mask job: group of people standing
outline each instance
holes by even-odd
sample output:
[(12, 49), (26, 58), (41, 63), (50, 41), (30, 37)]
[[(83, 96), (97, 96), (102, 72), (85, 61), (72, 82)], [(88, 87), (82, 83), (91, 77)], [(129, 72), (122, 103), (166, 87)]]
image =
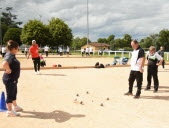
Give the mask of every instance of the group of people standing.
[(81, 50), (82, 58), (86, 53), (86, 56), (93, 55), (93, 48), (92, 47), (88, 47), (86, 48), (82, 48)]
[(132, 48), (134, 49), (132, 53), (131, 62), (130, 60), (131, 65), (131, 69), (128, 81), (129, 81), (129, 88), (127, 93), (124, 94), (127, 95), (133, 95), (133, 84), (136, 79), (137, 83), (137, 91), (134, 97), (135, 98), (139, 98), (141, 93), (143, 78), (144, 67), (145, 59), (146, 58), (148, 62), (147, 69), (147, 85), (145, 89), (146, 90), (150, 90), (151, 86), (151, 80), (153, 76), (154, 84), (154, 93), (158, 92), (159, 85), (158, 74), (158, 66), (161, 64), (163, 64), (163, 69), (164, 67), (164, 58), (163, 60), (164, 54), (163, 47), (160, 48), (162, 49), (158, 52), (156, 52), (156, 48), (153, 46), (152, 45), (149, 49), (149, 51), (146, 56), (145, 58), (145, 53), (143, 49), (142, 49), (137, 41), (138, 40), (133, 40), (131, 43)]

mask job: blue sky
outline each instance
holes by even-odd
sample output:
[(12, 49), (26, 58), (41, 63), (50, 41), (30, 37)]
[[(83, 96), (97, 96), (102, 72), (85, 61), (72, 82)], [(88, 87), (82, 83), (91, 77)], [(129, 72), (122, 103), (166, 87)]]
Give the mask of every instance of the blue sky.
[[(89, 0), (89, 18), (90, 36), (89, 38), (93, 41), (97, 41), (98, 38), (106, 38), (113, 33), (117, 38), (121, 38), (124, 34), (128, 34), (132, 35), (133, 39), (140, 39), (150, 35), (150, 34), (157, 33), (164, 28), (169, 29), (169, 14), (168, 16), (169, 8), (169, 0)], [(28, 22), (28, 20), (33, 19), (39, 19), (47, 24), (51, 17), (57, 17), (63, 19), (69, 26), (72, 29), (74, 37), (83, 37), (87, 35), (87, 25), (86, 27), (87, 22), (86, 17), (87, 19), (86, 12), (86, 0), (1, 0), (0, 6), (4, 9), (6, 7), (11, 6), (14, 10), (14, 14), (18, 14), (18, 20), (24, 23)]]

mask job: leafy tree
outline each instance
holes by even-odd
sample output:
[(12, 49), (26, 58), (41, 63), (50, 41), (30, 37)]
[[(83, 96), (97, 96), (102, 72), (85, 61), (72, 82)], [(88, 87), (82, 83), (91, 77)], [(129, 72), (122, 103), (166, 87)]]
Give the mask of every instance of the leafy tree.
[(3, 38), (4, 43), (8, 41), (9, 40), (13, 40), (17, 42), (17, 44), (18, 42), (20, 46), (22, 44), (20, 38), (21, 33), (21, 29), (19, 28), (9, 28), (7, 32), (5, 33), (4, 40)]
[(148, 48), (153, 45), (153, 41), (152, 38), (148, 37), (147, 36), (144, 40), (143, 44), (142, 42), (142, 47), (147, 48)]
[(165, 50), (169, 50), (169, 30), (168, 29), (164, 29), (160, 31), (159, 34), (159, 39), (158, 42), (159, 40), (159, 45), (164, 46)]
[(73, 39), (72, 43), (72, 47), (75, 49), (80, 48), (81, 47), (80, 43), (80, 39), (81, 38), (77, 37)]
[(6, 12), (2, 12), (2, 18), (1, 19), (2, 23), (6, 24), (9, 28), (17, 28), (19, 27), (17, 26), (22, 24), (22, 22), (16, 22), (15, 20), (17, 19), (17, 15), (12, 14), (11, 11), (14, 9), (11, 7), (6, 7)]
[(114, 47), (114, 43), (115, 35), (110, 35), (107, 39), (108, 44), (110, 45), (110, 49), (112, 49), (113, 51)]
[[(80, 49), (82, 46), (87, 44), (87, 39), (88, 38), (84, 37), (80, 39), (78, 36), (77, 38), (73, 39), (72, 47), (75, 49)], [(89, 38), (89, 43), (91, 43), (91, 40)]]
[(107, 41), (110, 45), (111, 43), (109, 42), (111, 42), (115, 39), (115, 35), (110, 35), (107, 39)]
[(123, 38), (123, 47), (130, 47), (131, 42), (132, 40), (132, 36), (128, 34), (125, 34)]
[(122, 39), (118, 38), (114, 40), (114, 49), (116, 50), (120, 48), (120, 47), (124, 47), (122, 46), (121, 45), (123, 41)]
[(107, 39), (105, 38), (100, 38), (96, 41), (99, 43), (108, 43)]
[(13, 8), (11, 7), (6, 7), (6, 11), (4, 12), (2, 12), (2, 16), (0, 17), (1, 19), (2, 35), (2, 40), (4, 36), (8, 29), (9, 28), (19, 28), (19, 24), (20, 25), (23, 23), (19, 21), (18, 22), (14, 21), (17, 19), (17, 15), (12, 14), (12, 12)]
[(2, 29), (2, 40), (4, 36), (8, 29), (8, 26), (6, 24), (2, 23), (1, 25)]
[(152, 45), (156, 47), (156, 49), (159, 44), (158, 42), (159, 38), (159, 35), (157, 34), (152, 34), (148, 37), (150, 37), (152, 41)]
[(47, 26), (42, 23), (41, 21), (37, 20), (29, 20), (29, 22), (25, 24), (22, 30), (21, 37), (21, 41), (25, 44), (30, 45), (32, 40), (36, 40), (38, 44), (43, 45), (43, 46), (47, 44), (48, 41), (49, 43), (50, 37), (49, 30)]
[(66, 46), (70, 46), (72, 44), (73, 34), (72, 36), (72, 31), (64, 21), (58, 18), (52, 18), (49, 22), (48, 28), (52, 38), (51, 37), (52, 44), (50, 45), (54, 46), (58, 46), (57, 47), (61, 45)]

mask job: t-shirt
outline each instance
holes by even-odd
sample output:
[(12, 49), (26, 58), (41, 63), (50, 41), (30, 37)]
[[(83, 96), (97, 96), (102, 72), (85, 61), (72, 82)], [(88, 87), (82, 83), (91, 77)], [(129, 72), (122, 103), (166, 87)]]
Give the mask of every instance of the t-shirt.
[(39, 56), (38, 50), (39, 50), (37, 43), (35, 46), (33, 44), (30, 48), (30, 50), (29, 50), (32, 56), (32, 58), (38, 58)]
[(50, 48), (46, 46), (45, 48), (44, 46), (44, 51), (48, 51), (49, 49)]
[(86, 48), (86, 53), (90, 52), (89, 51), (89, 48)]
[(135, 50), (133, 50), (131, 60), (130, 62), (131, 66), (131, 70), (134, 71), (140, 71), (141, 59), (141, 58), (145, 57), (144, 51), (140, 46)]
[(69, 52), (70, 49), (69, 48), (68, 46), (66, 51)]
[(163, 50), (159, 50), (158, 53), (160, 56), (164, 58), (164, 51)]
[(25, 51), (28, 51), (28, 48), (25, 48)]
[(60, 48), (59, 51), (62, 52), (62, 48)]
[(89, 49), (90, 52), (93, 52), (93, 48), (91, 46)]
[(6, 48), (4, 47), (2, 47), (2, 53), (6, 53)]
[(3, 78), (4, 80), (17, 81), (20, 76), (20, 62), (16, 59), (15, 55), (9, 52), (7, 52), (4, 58), (4, 61), (7, 61), (12, 72), (10, 73), (12, 74), (6, 74), (6, 72), (4, 72)]
[(156, 66), (157, 61), (163, 59), (157, 52), (151, 55), (149, 52), (147, 57), (148, 61), (148, 66), (154, 66), (152, 67)]

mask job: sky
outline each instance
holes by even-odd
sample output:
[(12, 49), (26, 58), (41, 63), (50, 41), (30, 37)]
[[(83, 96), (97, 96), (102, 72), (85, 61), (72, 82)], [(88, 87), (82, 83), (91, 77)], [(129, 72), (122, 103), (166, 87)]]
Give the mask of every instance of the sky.
[[(115, 38), (123, 38), (123, 34), (130, 34), (133, 39), (137, 39), (139, 40), (148, 36), (151, 34), (158, 33), (163, 29), (169, 29), (169, 0), (88, 0), (89, 14), (89, 39), (94, 42), (99, 38), (106, 38), (110, 35), (115, 35)], [(0, 4), (1, 8), (5, 9), (7, 7), (13, 7), (13, 13), (18, 15), (18, 21), (23, 21), (23, 24), (27, 23), (30, 20), (36, 19), (41, 20), (44, 24), (48, 24), (48, 22), (52, 17), (56, 17), (61, 19), (65, 21), (69, 26), (72, 30), (74, 37), (78, 37), (82, 38), (87, 36), (87, 0), (0, 0)]]

